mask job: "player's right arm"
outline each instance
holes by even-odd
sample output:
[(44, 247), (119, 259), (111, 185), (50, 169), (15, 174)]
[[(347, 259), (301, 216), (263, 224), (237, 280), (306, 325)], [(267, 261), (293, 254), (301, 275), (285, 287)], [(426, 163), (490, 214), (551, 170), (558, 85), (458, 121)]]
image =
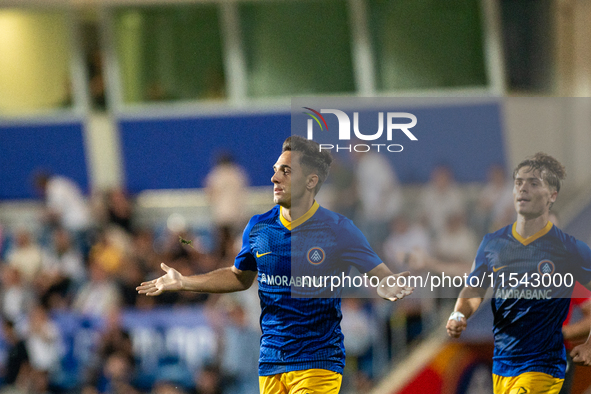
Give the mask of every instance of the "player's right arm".
[[(459, 338), (461, 334), (467, 327), (467, 319), (474, 314), (482, 302), (486, 292), (487, 288), (484, 283), (480, 283), (480, 287), (465, 286), (459, 294), (455, 307), (447, 322), (446, 329), (449, 336), (455, 338)], [(490, 235), (486, 235), (480, 245), (475, 258), (469, 277), (475, 276), (479, 277), (488, 272), (486, 255), (485, 251)]]
[(455, 338), (459, 338), (461, 334), (467, 327), (467, 320), (478, 308), (482, 302), (486, 289), (469, 287), (464, 287), (458, 297), (454, 310), (450, 316), (446, 326), (446, 329), (449, 336)]
[(167, 273), (156, 279), (146, 282), (141, 283), (136, 289), (139, 294), (144, 294), (148, 296), (157, 296), (166, 291), (187, 291), (211, 293), (226, 293), (239, 291), (248, 289), (252, 284), (257, 275), (257, 271), (241, 270), (234, 266), (223, 268), (201, 275), (185, 276), (179, 273), (176, 269), (169, 267), (165, 264), (161, 262), (161, 268)]

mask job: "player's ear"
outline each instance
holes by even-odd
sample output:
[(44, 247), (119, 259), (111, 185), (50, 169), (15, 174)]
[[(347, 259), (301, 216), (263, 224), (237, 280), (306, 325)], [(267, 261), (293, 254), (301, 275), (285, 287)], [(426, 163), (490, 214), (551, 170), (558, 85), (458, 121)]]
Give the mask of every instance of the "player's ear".
[(315, 189), (316, 185), (318, 184), (319, 178), (317, 174), (311, 173), (313, 174), (308, 175), (307, 178), (306, 188), (309, 190)]
[(556, 201), (558, 193), (559, 192), (555, 190), (551, 192), (550, 197), (550, 203), (552, 204)]

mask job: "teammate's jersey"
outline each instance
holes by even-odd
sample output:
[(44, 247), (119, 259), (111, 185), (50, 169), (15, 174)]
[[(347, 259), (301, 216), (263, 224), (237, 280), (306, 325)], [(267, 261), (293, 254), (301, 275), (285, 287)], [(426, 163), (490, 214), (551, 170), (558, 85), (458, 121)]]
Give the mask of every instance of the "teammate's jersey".
[(515, 231), (516, 223), (485, 236), (479, 248), (469, 280), (473, 277), (488, 278), (492, 272), (494, 283), (494, 293), (491, 301), (494, 317), (493, 329), (495, 344), (493, 363), (493, 373), (505, 377), (518, 375), (525, 372), (542, 372), (557, 378), (564, 378), (566, 363), (566, 356), (561, 329), (568, 312), (571, 294), (574, 286), (569, 277), (585, 284), (591, 282), (591, 251), (587, 245), (566, 234), (549, 222), (546, 226), (536, 234), (524, 239)]
[[(340, 297), (320, 298), (294, 298), (290, 291), (301, 288), (302, 280), (299, 274), (314, 276), (347, 274), (350, 267), (354, 266), (362, 272), (368, 272), (382, 262), (370, 247), (366, 239), (349, 219), (321, 207), (315, 202), (311, 209), (300, 218), (292, 222), (286, 221), (282, 216), (278, 205), (266, 213), (254, 216), (245, 228), (242, 248), (235, 261), (235, 266), (241, 270), (258, 270), (259, 295), (262, 309), (260, 321), (262, 332), (259, 365), (259, 375), (264, 376), (306, 369), (318, 368), (343, 373), (345, 354), (340, 323), (342, 317)], [(292, 266), (301, 267), (295, 271)]]

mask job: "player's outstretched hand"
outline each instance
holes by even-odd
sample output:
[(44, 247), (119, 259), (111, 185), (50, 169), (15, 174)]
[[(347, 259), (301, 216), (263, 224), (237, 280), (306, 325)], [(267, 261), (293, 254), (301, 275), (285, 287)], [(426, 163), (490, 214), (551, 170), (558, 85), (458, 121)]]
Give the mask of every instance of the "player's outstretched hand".
[(411, 273), (407, 271), (402, 273), (385, 277), (381, 280), (378, 286), (377, 292), (379, 296), (385, 299), (392, 301), (396, 301), (405, 297), (409, 295), (414, 291), (414, 287), (406, 286), (398, 286), (398, 284), (405, 284), (407, 283), (406, 279), (398, 280), (399, 277), (408, 277)]
[(167, 273), (164, 275), (151, 281), (141, 283), (136, 289), (139, 294), (144, 294), (148, 296), (156, 296), (165, 291), (177, 291), (182, 289), (182, 275), (178, 271), (173, 268), (169, 267), (165, 264), (161, 262), (161, 268)]
[(448, 335), (453, 338), (459, 338), (461, 334), (467, 327), (467, 322), (465, 317), (461, 316), (454, 317), (453, 313), (447, 323), (446, 328)]
[(591, 342), (589, 339), (586, 343), (575, 347), (571, 352), (571, 356), (574, 362), (578, 364), (587, 366), (591, 366)]

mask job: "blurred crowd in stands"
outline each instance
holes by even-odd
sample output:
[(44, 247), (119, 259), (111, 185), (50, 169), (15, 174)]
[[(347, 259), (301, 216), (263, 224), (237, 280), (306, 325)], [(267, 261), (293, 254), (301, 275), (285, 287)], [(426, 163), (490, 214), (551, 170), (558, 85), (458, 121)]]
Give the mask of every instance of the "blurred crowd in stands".
[[(204, 186), (211, 205), (211, 230), (214, 246), (207, 249), (188, 226), (149, 228), (138, 227), (133, 198), (120, 189), (109, 190), (98, 198), (85, 198), (77, 185), (64, 176), (38, 173), (34, 181), (45, 201), (41, 230), (33, 232), (26, 226), (15, 228), (0, 227), (1, 311), (3, 323), (0, 358), (1, 393), (46, 393), (50, 392), (171, 394), (176, 393), (251, 393), (258, 386), (257, 367), (259, 337), (257, 284), (247, 292), (231, 295), (213, 295), (189, 293), (167, 293), (155, 298), (138, 295), (135, 288), (141, 282), (161, 275), (160, 263), (164, 262), (186, 275), (203, 273), (232, 264), (241, 242), (241, 232), (247, 220), (244, 209), (248, 180), (246, 172), (225, 155), (210, 173)], [(414, 187), (410, 199), (397, 180), (395, 169), (379, 154), (365, 153), (354, 156), (352, 163), (336, 162), (330, 177), (332, 198), (330, 208), (351, 218), (366, 235), (374, 248), (395, 273), (410, 269), (414, 273), (434, 268), (425, 261), (463, 265), (468, 271), (482, 235), (513, 222), (512, 181), (501, 166), (490, 168), (488, 182), (479, 186), (480, 193), (468, 193), (455, 182), (452, 170), (444, 165), (434, 168), (429, 183)], [(147, 388), (137, 384), (138, 374), (133, 339), (120, 323), (120, 312), (129, 308), (150, 310), (159, 306), (173, 307), (202, 305), (217, 337), (216, 354), (198, 370), (193, 371), (193, 382), (182, 384), (170, 379), (157, 379)], [(423, 334), (436, 313), (435, 300), (419, 299), (392, 304), (379, 300), (351, 298), (343, 300), (343, 329), (348, 358), (342, 393), (362, 392), (369, 389), (394, 355), (400, 355), (414, 339)], [(93, 356), (82, 363), (75, 386), (67, 389), (56, 384), (55, 367), (63, 364), (59, 331), (51, 316), (63, 311), (98, 317), (104, 322)], [(186, 245), (180, 239), (192, 241)]]

